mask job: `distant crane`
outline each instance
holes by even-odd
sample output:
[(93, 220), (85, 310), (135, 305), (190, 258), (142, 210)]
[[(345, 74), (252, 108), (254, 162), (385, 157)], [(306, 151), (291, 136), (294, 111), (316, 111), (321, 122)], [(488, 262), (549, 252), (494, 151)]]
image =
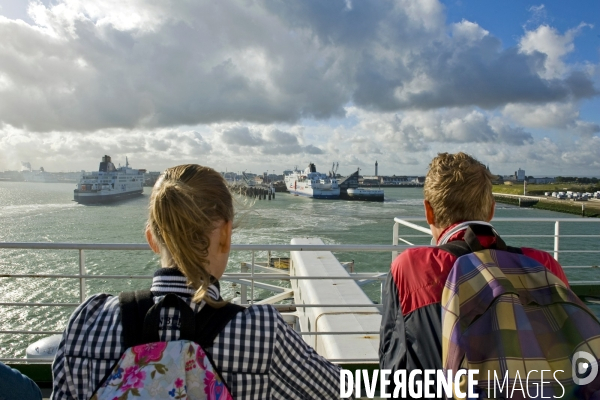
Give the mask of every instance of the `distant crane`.
[(331, 176), (335, 178), (339, 167), (339, 162), (334, 162), (333, 161), (331, 170), (330, 172)]

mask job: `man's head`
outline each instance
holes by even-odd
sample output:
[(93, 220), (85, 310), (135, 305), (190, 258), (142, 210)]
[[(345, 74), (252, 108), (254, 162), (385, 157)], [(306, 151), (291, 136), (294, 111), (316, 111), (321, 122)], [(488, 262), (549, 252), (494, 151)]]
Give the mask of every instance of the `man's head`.
[(439, 233), (452, 224), (463, 221), (476, 220), (489, 221), (493, 216), (495, 203), (492, 193), (492, 175), (483, 164), (467, 154), (460, 152), (456, 154), (440, 153), (430, 163), (424, 186), (425, 205), (427, 220), (431, 226), (436, 240)]

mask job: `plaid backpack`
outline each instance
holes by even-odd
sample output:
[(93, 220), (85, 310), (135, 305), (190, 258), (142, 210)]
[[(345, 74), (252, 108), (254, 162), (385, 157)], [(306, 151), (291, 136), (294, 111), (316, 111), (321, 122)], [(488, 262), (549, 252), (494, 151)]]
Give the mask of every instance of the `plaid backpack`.
[[(96, 400), (141, 400), (154, 399), (227, 400), (232, 399), (230, 392), (210, 358), (203, 349), (211, 346), (215, 338), (225, 326), (243, 307), (230, 304), (218, 309), (205, 305), (196, 315), (186, 302), (174, 294), (168, 294), (155, 304), (150, 291), (122, 292), (119, 297), (125, 351), (110, 373), (105, 377), (91, 399)], [(161, 342), (158, 335), (160, 322), (172, 317), (168, 309), (178, 308), (180, 319), (180, 340)]]
[[(463, 241), (454, 241), (440, 247), (458, 256), (446, 282), (442, 297), (442, 363), (444, 370), (476, 369), (480, 372), (474, 376), (478, 383), (475, 390), (480, 398), (548, 398), (579, 399), (600, 398), (600, 378), (597, 373), (600, 356), (600, 322), (565, 283), (536, 261), (521, 254), (519, 249), (508, 247), (489, 226), (469, 225)], [(476, 236), (491, 234), (497, 237), (492, 249), (484, 249)], [(467, 382), (464, 378), (458, 387), (462, 393), (467, 393)]]

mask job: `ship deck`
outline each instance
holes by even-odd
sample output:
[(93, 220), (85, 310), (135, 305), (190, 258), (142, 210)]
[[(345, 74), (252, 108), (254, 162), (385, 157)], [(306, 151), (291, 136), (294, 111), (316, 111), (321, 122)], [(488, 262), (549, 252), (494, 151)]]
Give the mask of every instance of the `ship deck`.
[[(339, 262), (332, 252), (390, 252), (390, 261), (405, 249), (415, 245), (409, 241), (414, 237), (431, 235), (430, 230), (422, 225), (423, 218), (395, 218), (394, 223), (392, 245), (326, 245), (318, 238), (292, 238), (290, 245), (274, 245), (238, 244), (232, 246), (232, 251), (247, 253), (249, 262), (243, 263), (240, 272), (226, 273), (221, 279), (239, 285), (240, 295), (235, 301), (243, 305), (252, 305), (256, 290), (260, 290), (270, 295), (253, 304), (271, 304), (280, 310), (289, 324), (324, 357), (346, 369), (378, 369), (378, 354), (380, 311), (381, 305), (370, 300), (360, 287), (366, 284), (375, 282), (384, 283), (386, 272), (356, 273), (352, 267)], [(94, 279), (152, 279), (151, 275), (108, 275), (87, 273), (85, 263), (85, 252), (91, 250), (124, 251), (151, 250), (145, 244), (23, 243), (1, 242), (0, 248), (8, 249), (53, 250), (77, 251), (79, 255), (79, 274), (1, 274), (2, 278), (37, 279), (68, 279), (79, 285), (79, 302), (63, 303), (1, 302), (0, 307), (75, 307), (89, 295), (85, 282)], [(499, 218), (494, 221), (514, 221), (519, 223), (554, 222), (554, 231), (544, 235), (503, 235), (503, 237), (550, 237), (554, 239), (554, 248), (549, 251), (557, 260), (562, 253), (575, 252), (600, 253), (599, 249), (562, 248), (560, 238), (573, 237), (599, 238), (593, 234), (571, 235), (561, 234), (561, 225), (570, 222), (600, 223), (600, 219), (566, 218), (559, 219), (537, 218)], [(20, 370), (33, 379), (44, 389), (51, 385), (51, 359), (35, 359), (0, 357), (0, 361)], [(596, 306), (600, 304), (600, 280), (587, 281), (572, 281), (571, 286), (574, 292), (588, 304)], [(290, 257), (289, 271), (273, 268), (271, 262), (259, 262), (258, 254), (288, 253)], [(49, 335), (59, 333), (54, 331), (14, 329), (0, 331), (1, 335)], [(564, 269), (577, 268), (598, 268), (594, 265), (565, 265)]]

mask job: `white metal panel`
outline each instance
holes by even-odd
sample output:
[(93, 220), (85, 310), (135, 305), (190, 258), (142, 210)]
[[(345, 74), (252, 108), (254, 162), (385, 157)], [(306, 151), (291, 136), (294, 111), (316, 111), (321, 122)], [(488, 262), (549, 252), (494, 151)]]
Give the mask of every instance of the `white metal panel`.
[[(339, 304), (341, 307), (317, 307), (307, 308), (297, 307), (301, 331), (320, 332), (358, 332), (353, 334), (316, 335), (303, 335), (304, 339), (321, 355), (329, 359), (353, 361), (378, 358), (379, 335), (360, 333), (377, 331), (380, 327), (381, 315), (377, 307), (349, 307), (345, 305), (373, 304), (355, 281), (347, 279), (326, 279), (322, 280), (291, 280), (296, 304)], [(348, 273), (330, 251), (291, 251), (290, 276), (330, 276), (335, 277), (348, 276)], [(290, 243), (294, 245), (323, 245), (322, 239), (317, 238), (294, 238)]]

